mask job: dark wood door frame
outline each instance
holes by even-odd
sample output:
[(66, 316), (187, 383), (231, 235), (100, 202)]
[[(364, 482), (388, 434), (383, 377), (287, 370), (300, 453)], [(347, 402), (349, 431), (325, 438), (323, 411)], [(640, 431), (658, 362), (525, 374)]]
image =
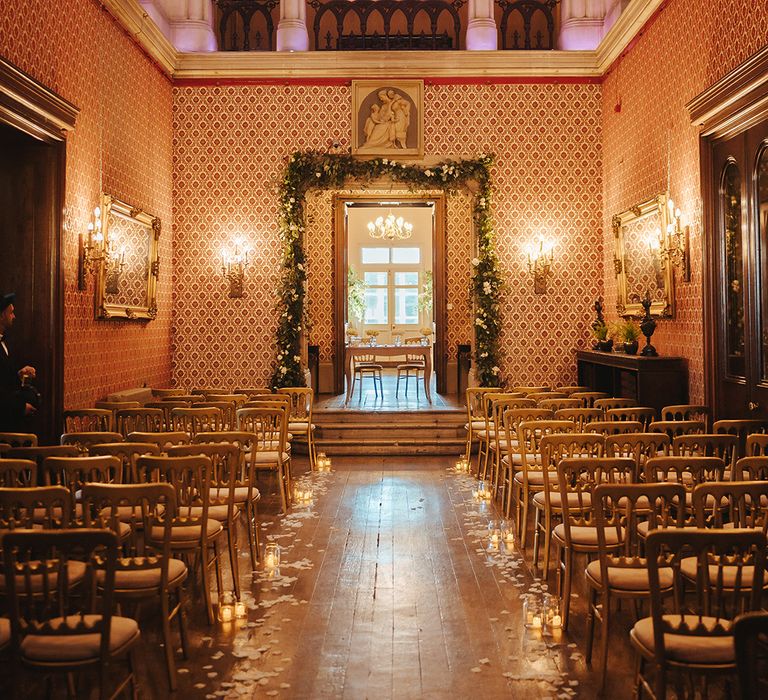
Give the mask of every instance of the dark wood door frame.
[(44, 352), (45, 377), (40, 377), (37, 384), (43, 388), (43, 402), (39, 426), (41, 441), (54, 440), (61, 432), (64, 397), (64, 298), (61, 237), (65, 197), (66, 135), (75, 125), (78, 109), (0, 56), (0, 122), (20, 131), (44, 145), (36, 150), (35, 161), (38, 199), (35, 206), (32, 233), (35, 240), (33, 260), (13, 262), (27, 264), (33, 276), (32, 298), (21, 301), (25, 309), (34, 310), (34, 318), (21, 319), (29, 331), (33, 324), (39, 355)]
[[(713, 152), (717, 144), (739, 135), (768, 118), (768, 82), (765, 77), (768, 73), (768, 48), (766, 46), (690, 102), (687, 106), (692, 123), (702, 127), (700, 135), (701, 190), (703, 207), (702, 216), (702, 275), (705, 400), (718, 415), (721, 403), (718, 387), (719, 367), (719, 354), (717, 326), (719, 295), (717, 267), (720, 263), (715, 238), (718, 233), (718, 203), (713, 186), (715, 174)], [(742, 177), (750, 177), (746, 171)]]
[(334, 390), (336, 394), (344, 393), (344, 364), (343, 349), (345, 345), (344, 323), (347, 295), (347, 271), (348, 267), (347, 250), (346, 202), (374, 202), (396, 199), (403, 203), (434, 202), (434, 220), (432, 240), (432, 260), (435, 333), (434, 356), (433, 360), (437, 393), (445, 393), (447, 385), (446, 294), (446, 236), (447, 204), (446, 195), (442, 193), (427, 195), (399, 192), (385, 195), (363, 194), (346, 195), (335, 194), (333, 198), (334, 242), (334, 334), (336, 350), (334, 356)]

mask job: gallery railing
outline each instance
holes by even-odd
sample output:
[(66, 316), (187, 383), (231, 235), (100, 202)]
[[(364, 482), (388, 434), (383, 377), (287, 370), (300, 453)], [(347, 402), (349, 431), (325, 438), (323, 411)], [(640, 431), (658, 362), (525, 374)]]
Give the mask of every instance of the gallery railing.
[(275, 23), (279, 18), (279, 10), (273, 17), (273, 10), (279, 7), (279, 0), (216, 0), (220, 51), (269, 51), (275, 48), (273, 43)]
[[(502, 14), (499, 28), (501, 37), (500, 49), (525, 50), (550, 50), (555, 48), (555, 9), (561, 0), (497, 0), (497, 4), (502, 10)], [(519, 25), (522, 20), (522, 31)]]

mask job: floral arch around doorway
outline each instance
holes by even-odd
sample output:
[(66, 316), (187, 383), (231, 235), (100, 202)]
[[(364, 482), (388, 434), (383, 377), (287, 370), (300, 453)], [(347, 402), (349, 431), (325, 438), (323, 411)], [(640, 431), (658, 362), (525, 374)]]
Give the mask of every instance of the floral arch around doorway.
[(490, 172), (493, 162), (492, 155), (484, 155), (472, 160), (447, 161), (430, 166), (401, 163), (385, 158), (361, 160), (350, 155), (307, 150), (295, 152), (290, 156), (279, 186), (280, 208), (279, 232), (283, 247), (281, 282), (278, 291), (277, 359), (271, 382), (275, 387), (304, 385), (304, 374), (301, 364), (301, 337), (304, 318), (306, 287), (306, 254), (304, 246), (306, 195), (309, 190), (342, 188), (351, 181), (363, 184), (384, 178), (403, 183), (412, 189), (424, 188), (440, 189), (449, 193), (465, 187), (474, 193), (473, 213), (477, 237), (477, 256), (473, 261), (472, 292), (475, 315), (474, 321), (475, 339), (474, 357), (477, 379), (482, 386), (497, 386), (501, 383), (499, 370), (500, 300), (503, 285), (494, 243), (494, 234), (491, 210), (493, 192)]

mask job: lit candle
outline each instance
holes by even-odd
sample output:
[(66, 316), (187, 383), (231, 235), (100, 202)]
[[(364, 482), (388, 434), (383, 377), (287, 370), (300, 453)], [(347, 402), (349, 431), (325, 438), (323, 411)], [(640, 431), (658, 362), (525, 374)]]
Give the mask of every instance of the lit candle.
[(241, 601), (237, 601), (235, 605), (235, 617), (239, 619), (244, 619), (247, 615), (247, 611), (245, 603)]
[(221, 621), (226, 623), (232, 621), (233, 617), (233, 611), (231, 606), (227, 605), (223, 605), (220, 610)]
[(553, 616), (551, 625), (553, 629), (560, 629), (562, 626), (562, 617), (558, 614), (557, 614)]
[(532, 628), (535, 629), (541, 629), (542, 625), (542, 620), (540, 615), (533, 615), (532, 622)]

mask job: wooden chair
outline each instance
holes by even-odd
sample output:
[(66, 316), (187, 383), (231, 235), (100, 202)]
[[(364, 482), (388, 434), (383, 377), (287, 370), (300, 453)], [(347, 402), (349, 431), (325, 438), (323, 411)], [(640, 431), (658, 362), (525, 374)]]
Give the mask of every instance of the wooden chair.
[(540, 492), (534, 493), (532, 501), (535, 508), (533, 565), (537, 568), (541, 535), (544, 540), (543, 567), (544, 579), (548, 576), (549, 562), (553, 525), (553, 520), (562, 514), (562, 496), (559, 492), (559, 484), (557, 474), (557, 465), (561, 459), (581, 457), (602, 457), (604, 449), (604, 439), (602, 435), (591, 433), (559, 433), (543, 434), (539, 445), (543, 478), (543, 488)]
[(618, 408), (629, 408), (636, 407), (637, 403), (634, 399), (615, 397), (605, 398), (596, 399), (593, 403), (593, 408), (598, 409), (604, 414), (607, 410)]
[[(550, 391), (550, 387), (542, 385), (538, 386), (529, 386), (520, 385), (516, 386), (513, 386), (510, 391), (512, 392), (521, 393), (527, 396), (534, 393), (539, 393), (546, 392)], [(564, 392), (557, 392), (560, 393), (566, 393)]]
[(606, 455), (612, 457), (628, 457), (634, 459), (638, 470), (638, 476), (643, 473), (643, 468), (646, 461), (651, 458), (669, 454), (671, 443), (669, 436), (664, 433), (621, 433), (605, 437), (605, 447)]
[(0, 487), (7, 488), (20, 488), (24, 487), (28, 488), (37, 486), (37, 465), (36, 461), (20, 459), (0, 459)]
[[(465, 458), (469, 461), (471, 458), (472, 447), (477, 438), (477, 433), (486, 429), (486, 421), (484, 397), (485, 393), (501, 393), (501, 389), (497, 387), (471, 387), (466, 390), (466, 398), (467, 422), (464, 427), (467, 433), (467, 439), (465, 453)], [(479, 466), (482, 455), (478, 455), (478, 466), (477, 473), (479, 473)]]
[(481, 477), (484, 481), (487, 477), (487, 461), (491, 464), (491, 478), (494, 497), (496, 496), (502, 476), (502, 465), (504, 458), (508, 458), (510, 451), (517, 449), (517, 437), (515, 432), (509, 437), (504, 428), (504, 413), (508, 410), (519, 409), (521, 400), (527, 404), (529, 400), (503, 393), (492, 393), (485, 396), (487, 417), (485, 430), (478, 431), (478, 439), (482, 442), (487, 440), (486, 453), (490, 455), (483, 465)]
[(375, 362), (375, 355), (371, 354), (369, 355), (358, 355), (353, 357), (353, 385), (351, 394), (354, 394), (354, 386), (358, 379), (360, 383), (359, 390), (359, 400), (362, 400), (362, 385), (365, 377), (370, 377), (373, 381), (375, 397), (379, 398), (379, 388), (381, 388), (381, 394), (383, 399), (383, 391), (382, 376), (383, 366)]
[(117, 483), (131, 484), (139, 482), (136, 469), (136, 460), (139, 456), (148, 455), (157, 456), (161, 454), (160, 448), (156, 443), (134, 442), (118, 442), (93, 445), (88, 453), (92, 456), (114, 456), (121, 460), (121, 471), (122, 477)]
[(749, 434), (746, 439), (746, 443), (745, 456), (749, 457), (754, 456), (768, 456), (768, 434), (757, 433), (755, 434)]
[[(509, 446), (509, 452), (501, 459), (501, 467), (503, 474), (503, 480), (506, 486), (505, 516), (509, 517), (514, 504), (518, 535), (524, 543), (529, 503), (534, 490), (543, 488), (543, 478), (537, 465), (540, 461), (537, 448), (530, 445), (521, 446), (519, 428), (522, 423), (544, 420), (554, 420), (554, 415), (549, 409), (530, 408), (508, 408), (503, 413), (503, 427), (506, 441)], [(529, 434), (531, 440), (535, 439), (535, 435)]]
[(701, 421), (684, 421), (655, 421), (650, 423), (647, 430), (651, 432), (666, 433), (672, 439), (677, 436), (695, 434), (705, 434), (705, 423)]
[(599, 409), (593, 408), (574, 407), (572, 408), (563, 408), (555, 411), (555, 419), (560, 420), (571, 420), (576, 426), (576, 432), (588, 432), (584, 430), (588, 423), (598, 420), (602, 417), (602, 413)]
[(679, 405), (671, 405), (663, 407), (661, 413), (661, 421), (679, 421), (683, 420), (688, 421), (693, 420), (705, 423), (705, 431), (708, 431), (711, 424), (712, 414), (711, 410), (707, 405), (685, 404)]
[[(735, 435), (739, 437), (739, 456), (745, 456), (746, 444), (748, 436), (755, 434), (763, 434), (768, 433), (768, 421), (756, 419), (743, 419), (741, 420), (717, 420), (713, 425), (712, 432), (717, 433), (725, 433)], [(0, 441), (2, 437), (0, 434)]]
[[(243, 511), (248, 539), (252, 569), (254, 569), (261, 557), (259, 535), (259, 524), (257, 506), (260, 497), (260, 493), (255, 484), (255, 477), (254, 460), (245, 458), (257, 448), (258, 436), (252, 433), (233, 431), (223, 431), (221, 432), (200, 433), (194, 437), (195, 444), (213, 444), (222, 443), (236, 446), (239, 450), (240, 460), (234, 484), (234, 500), (238, 507)], [(211, 503), (216, 504), (221, 502), (224, 495), (220, 489), (214, 489), (211, 495)]]
[(686, 488), (686, 510), (692, 513), (692, 496), (695, 487), (706, 482), (723, 482), (726, 466), (723, 460), (718, 457), (667, 456), (648, 459), (645, 463), (644, 468), (645, 479), (647, 483), (654, 483), (665, 482), (680, 483)]
[[(74, 673), (89, 669), (97, 669), (100, 679), (100, 698), (117, 697), (127, 688), (137, 697), (134, 650), (140, 639), (139, 627), (134, 620), (113, 615), (113, 596), (118, 548), (117, 536), (108, 530), (75, 529), (77, 530), (9, 532), (3, 538), (4, 571), (8, 589), (8, 602), (11, 624), (11, 645), (14, 658), (20, 662), (14, 669), (29, 669), (48, 675), (56, 673), (66, 674), (68, 690), (75, 695)], [(107, 690), (112, 668), (117, 660), (127, 658), (128, 672), (112, 694)], [(83, 584), (75, 589), (59, 584), (67, 575), (70, 565), (77, 560), (83, 567)], [(101, 579), (100, 596), (95, 596), (97, 576)], [(43, 595), (32, 596), (38, 586)]]
[(206, 400), (192, 404), (191, 408), (199, 409), (200, 408), (212, 410), (213, 409), (220, 411), (221, 417), (220, 428), (216, 431), (212, 429), (203, 432), (217, 432), (234, 430), (236, 427), (236, 411), (238, 407), (236, 403), (228, 401), (212, 401)]
[(565, 409), (574, 409), (581, 408), (582, 404), (579, 399), (565, 398), (558, 399), (556, 398), (551, 398), (547, 399), (543, 399), (537, 402), (538, 407), (548, 409), (554, 412)]
[(42, 477), (44, 460), (48, 457), (75, 457), (83, 455), (80, 448), (75, 445), (53, 445), (51, 446), (25, 447), (13, 448), (5, 453), (5, 458), (19, 460), (30, 460), (35, 462), (37, 467), (37, 481), (29, 486), (42, 485)]
[(174, 408), (187, 408), (192, 406), (192, 403), (188, 401), (180, 401), (172, 399), (167, 399), (167, 400), (147, 402), (144, 406), (144, 408), (160, 409), (163, 413), (163, 431), (168, 431), (172, 430), (171, 410)]
[(547, 391), (538, 392), (528, 393), (526, 396), (528, 399), (536, 401), (537, 405), (544, 400), (561, 399), (567, 399), (570, 397), (566, 394), (561, 392)]
[[(589, 558), (601, 553), (593, 509), (593, 492), (596, 486), (606, 483), (627, 485), (632, 483), (636, 471), (634, 460), (625, 458), (609, 458), (598, 456), (581, 458), (563, 458), (557, 464), (558, 491), (550, 491), (550, 504), (558, 502), (562, 515), (562, 522), (555, 526), (552, 532), (552, 539), (557, 549), (557, 570), (558, 594), (561, 600), (563, 629), (567, 630), (569, 618), (574, 555), (585, 554)], [(620, 541), (616, 533), (608, 532), (601, 548), (607, 553), (620, 548)]]
[(740, 700), (748, 700), (763, 699), (768, 697), (768, 670), (766, 662), (768, 658), (768, 611), (758, 611), (741, 614), (735, 618), (733, 626), (734, 644), (738, 674), (739, 696)]
[(581, 399), (583, 407), (589, 408), (593, 408), (596, 400), (611, 398), (609, 394), (603, 392), (589, 391), (584, 392), (576, 392), (570, 395), (572, 399)]
[(732, 481), (753, 481), (768, 480), (768, 456), (764, 457), (755, 456), (757, 457), (744, 457), (738, 460), (731, 474)]
[(106, 409), (88, 408), (86, 409), (67, 410), (63, 412), (64, 426), (63, 433), (96, 431), (111, 432), (113, 429), (113, 411)]
[(156, 398), (171, 398), (190, 394), (185, 389), (181, 388), (152, 388), (152, 396)]
[[(396, 394), (396, 399), (399, 391), (399, 385), (401, 378), (405, 378), (405, 395), (407, 395), (409, 379), (414, 378), (416, 382), (417, 401), (419, 394), (419, 385), (420, 381), (423, 377), (425, 369), (425, 361), (423, 355), (410, 355), (406, 352), (406, 361), (396, 366), (397, 373)], [(421, 345), (421, 337), (405, 338), (406, 351), (408, 345)]]
[[(43, 475), (46, 486), (59, 485), (66, 487), (70, 493), (72, 517), (80, 520), (82, 516), (82, 489), (85, 483), (119, 483), (122, 475), (122, 462), (115, 456), (89, 456), (87, 457), (49, 457), (44, 460), (43, 467)], [(119, 533), (123, 536), (128, 534), (127, 526)]]
[[(219, 540), (224, 531), (222, 524), (217, 520), (209, 518), (210, 493), (212, 463), (206, 455), (197, 454), (193, 456), (142, 456), (137, 459), (138, 472), (157, 475), (158, 481), (172, 484), (176, 499), (176, 511), (171, 523), (170, 549), (174, 553), (193, 556), (195, 564), (200, 570), (204, 603), (209, 624), (213, 624), (214, 618), (209, 581), (210, 569), (215, 568), (217, 588), (219, 595), (223, 588), (220, 563)], [(165, 536), (165, 527), (156, 526), (145, 535), (146, 541), (154, 547), (162, 546)]]
[(191, 438), (187, 432), (173, 431), (165, 431), (163, 432), (136, 432), (130, 433), (127, 437), (127, 442), (150, 443), (155, 444), (160, 448), (161, 452), (165, 451), (168, 447), (173, 445), (190, 444)]
[(96, 401), (94, 405), (96, 409), (102, 409), (111, 411), (112, 415), (112, 425), (109, 431), (114, 431), (116, 424), (116, 411), (124, 409), (132, 409), (141, 408), (142, 404), (137, 401)]
[(190, 405), (195, 404), (193, 403), (202, 399), (202, 395), (198, 394), (188, 394), (181, 394), (172, 396), (164, 397), (158, 397), (157, 400), (161, 402), (167, 401), (176, 402), (184, 402)]
[(229, 391), (229, 389), (220, 387), (211, 387), (207, 388), (193, 388), (190, 393), (193, 395), (199, 395), (203, 396), (207, 398), (208, 394), (227, 394)]
[(13, 448), (8, 444), (6, 443), (0, 443), (0, 457), (2, 457), (7, 452)]
[(738, 456), (738, 436), (726, 434), (702, 434), (677, 435), (673, 440), (672, 447), (672, 454), (686, 456), (716, 456), (722, 458), (728, 470), (725, 478), (730, 478), (730, 469), (734, 466)]
[(104, 443), (121, 442), (125, 439), (122, 433), (102, 431), (90, 431), (86, 432), (65, 433), (60, 437), (60, 445), (69, 445), (77, 447), (83, 455), (87, 455), (91, 446)]
[(655, 409), (650, 407), (637, 407), (609, 409), (605, 411), (605, 416), (606, 420), (623, 421), (636, 421), (643, 424), (643, 430), (647, 430), (650, 423), (655, 420)]
[[(187, 577), (187, 567), (183, 560), (172, 558), (170, 547), (173, 520), (176, 512), (176, 493), (172, 485), (167, 483), (125, 485), (105, 484), (84, 484), (83, 494), (86, 527), (109, 529), (116, 533), (120, 533), (126, 512), (132, 513), (130, 537), (121, 539), (120, 555), (115, 564), (114, 599), (118, 604), (129, 601), (158, 600), (160, 604), (163, 645), (170, 691), (177, 688), (177, 675), (174, 656), (175, 645), (171, 632), (171, 623), (178, 618), (183, 656), (188, 659), (188, 643), (186, 631), (183, 584)], [(154, 545), (146, 543), (140, 534), (160, 531), (163, 535), (155, 540)], [(103, 572), (99, 572), (99, 584), (103, 584)]]
[(233, 394), (242, 394), (248, 396), (249, 398), (261, 394), (270, 393), (271, 389), (268, 387), (253, 387), (249, 388), (235, 388)]
[(38, 444), (38, 439), (35, 434), (27, 433), (0, 432), (0, 443), (9, 445), (13, 448), (18, 447), (36, 447)]
[(193, 456), (201, 453), (211, 460), (210, 494), (208, 518), (219, 522), (224, 529), (227, 540), (234, 593), (239, 601), (240, 589), (237, 538), (237, 521), (241, 511), (238, 507), (235, 492), (235, 484), (240, 471), (241, 453), (239, 446), (218, 441), (217, 443), (201, 443), (170, 447), (168, 451), (168, 456)]
[(642, 423), (635, 421), (593, 421), (586, 423), (583, 427), (583, 432), (594, 432), (603, 434), (605, 436), (642, 432), (643, 428)]
[[(722, 482), (721, 483), (709, 482), (697, 485), (693, 491), (692, 506), (698, 528), (707, 528), (756, 529), (768, 534), (768, 482), (762, 481)], [(695, 568), (683, 569), (685, 575), (695, 575)]]
[(137, 432), (160, 432), (164, 429), (165, 419), (165, 415), (163, 410), (159, 408), (139, 408), (137, 409), (121, 409), (116, 412), (116, 430), (126, 438), (130, 433)]
[[(635, 685), (636, 696), (642, 689), (658, 700), (666, 697), (667, 673), (672, 669), (688, 674), (719, 675), (732, 675), (736, 668), (733, 633), (733, 618), (737, 611), (760, 610), (766, 551), (766, 536), (762, 531), (748, 530), (657, 529), (649, 533), (646, 544), (650, 589), (651, 615), (636, 622), (630, 634), (631, 643), (639, 655)], [(690, 556), (699, 562), (699, 574), (694, 582), (694, 590), (687, 594), (681, 574), (681, 562)], [(752, 567), (752, 585), (747, 595), (742, 587), (729, 590), (724, 584), (724, 566), (732, 567), (730, 575), (743, 580), (746, 567)], [(671, 609), (665, 609), (661, 573), (663, 568), (671, 568), (674, 573), (672, 602)], [(652, 684), (646, 676), (645, 667), (649, 662), (654, 666), (655, 680)]]
[(591, 389), (586, 386), (573, 385), (560, 386), (554, 387), (554, 391), (567, 394), (569, 396), (574, 393), (581, 392), (589, 391)]
[(311, 470), (316, 469), (315, 463), (316, 453), (314, 435), (316, 429), (312, 419), (314, 396), (314, 390), (309, 387), (284, 387), (277, 390), (278, 395), (284, 395), (290, 397), (290, 403), (287, 429), (289, 434), (299, 437), (307, 443), (307, 450)]
[(270, 470), (276, 473), (283, 511), (287, 512), (291, 499), (291, 458), (287, 448), (287, 410), (279, 407), (265, 407), (261, 408), (243, 408), (237, 410), (238, 430), (257, 435), (257, 440), (250, 453), (246, 453), (246, 458), (253, 466), (253, 470)]
[(223, 415), (221, 409), (215, 408), (193, 407), (189, 408), (175, 408), (171, 410), (172, 427), (175, 432), (186, 432), (192, 437), (199, 432), (210, 432), (223, 430)]
[(517, 392), (508, 393), (504, 392), (486, 392), (482, 398), (483, 404), (482, 413), (485, 423), (484, 427), (475, 431), (478, 441), (478, 474), (484, 481), (488, 475), (488, 465), (491, 458), (491, 451), (497, 439), (496, 430), (497, 417), (494, 413), (494, 407), (501, 402), (503, 407), (498, 408), (501, 416), (504, 410), (511, 408), (519, 408), (534, 405), (529, 398), (520, 398)]
[(223, 394), (206, 394), (206, 400), (212, 402), (226, 402), (234, 404), (238, 408), (240, 407), (249, 400), (249, 396), (244, 393), (227, 393)]
[[(647, 561), (644, 555), (644, 540), (637, 535), (639, 521), (650, 523), (649, 528), (684, 527), (683, 511), (677, 505), (684, 500), (685, 490), (681, 484), (604, 484), (595, 487), (593, 494), (593, 507), (598, 545), (598, 558), (587, 565), (585, 572), (588, 594), (587, 636), (585, 657), (588, 664), (592, 661), (595, 621), (599, 619), (603, 643), (600, 663), (601, 675), (601, 690), (605, 687), (611, 616), (612, 599), (646, 600), (650, 595)], [(672, 570), (663, 567), (659, 572), (661, 595), (669, 595), (672, 589)]]
[[(70, 527), (72, 513), (71, 498), (68, 488), (61, 486), (50, 486), (48, 487), (13, 488), (0, 488), (0, 531), (23, 529), (30, 530), (42, 527), (48, 530)], [(77, 571), (72, 569), (69, 582), (76, 578)]]

